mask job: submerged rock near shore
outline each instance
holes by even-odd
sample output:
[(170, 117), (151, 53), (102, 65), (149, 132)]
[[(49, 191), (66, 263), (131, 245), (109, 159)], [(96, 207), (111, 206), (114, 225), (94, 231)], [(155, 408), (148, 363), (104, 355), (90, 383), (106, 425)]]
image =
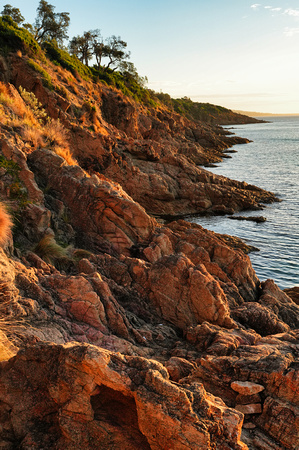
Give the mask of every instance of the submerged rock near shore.
[[(252, 268), (246, 245), (232, 238), (214, 233), (179, 218), (187, 214), (232, 214), (237, 211), (262, 208), (263, 203), (277, 200), (274, 195), (257, 187), (212, 174), (202, 166), (220, 161), (226, 148), (245, 140), (225, 135), (221, 129), (180, 115), (160, 104), (156, 106), (138, 103), (114, 88), (93, 80), (85, 80), (43, 58), (38, 63), (49, 72), (55, 90), (44, 86), (41, 73), (33, 70), (27, 55), (17, 52), (1, 58), (0, 193), (16, 223), (11, 235), (8, 215), (0, 216), (0, 271), (1, 275), (0, 294), (0, 447), (4, 449), (162, 449), (243, 450), (295, 449), (298, 445), (298, 348), (299, 306), (292, 296), (280, 290), (271, 279), (261, 283)], [(35, 117), (27, 92), (34, 93), (47, 117), (45, 122)], [(20, 95), (19, 85), (27, 94)]]

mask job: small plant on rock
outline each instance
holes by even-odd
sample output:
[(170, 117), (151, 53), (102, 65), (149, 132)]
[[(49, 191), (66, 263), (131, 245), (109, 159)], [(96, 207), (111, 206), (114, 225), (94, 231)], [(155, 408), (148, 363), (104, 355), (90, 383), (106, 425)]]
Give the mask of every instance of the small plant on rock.
[(20, 85), (19, 90), (20, 94), (22, 97), (24, 101), (30, 109), (35, 117), (38, 121), (41, 124), (45, 123), (48, 119), (48, 116), (45, 110), (32, 91), (31, 93), (21, 86)]
[(41, 258), (46, 262), (51, 264), (55, 263), (55, 261), (65, 257), (66, 255), (66, 250), (58, 244), (56, 243), (55, 238), (51, 235), (45, 235), (39, 242), (35, 247), (33, 251)]

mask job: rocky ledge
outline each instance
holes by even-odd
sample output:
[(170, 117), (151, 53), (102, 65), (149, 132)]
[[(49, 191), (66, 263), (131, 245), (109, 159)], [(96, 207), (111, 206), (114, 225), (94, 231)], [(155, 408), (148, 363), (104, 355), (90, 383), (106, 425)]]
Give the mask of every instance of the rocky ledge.
[[(223, 150), (237, 141), (200, 122), (193, 122), (161, 107), (152, 111), (104, 85), (72, 78), (70, 73), (47, 62), (47, 69), (58, 89), (51, 92), (43, 86), (40, 75), (26, 63), (27, 57), (17, 53), (1, 59), (3, 80), (1, 84), (0, 191), (16, 221), (12, 239), (8, 215), (0, 208), (0, 241), (4, 244), (0, 254), (1, 293), (0, 354), (0, 447), (7, 450), (40, 448), (75, 449), (201, 449), (205, 450), (292, 449), (298, 447), (298, 344), (299, 306), (271, 280), (260, 283), (251, 265), (246, 246), (231, 237), (218, 235), (181, 219), (160, 223), (152, 215), (165, 214), (172, 216), (188, 213), (232, 213), (239, 210), (260, 208), (263, 202), (276, 200), (274, 195), (261, 189), (209, 173), (202, 165), (220, 160)], [(17, 91), (19, 85), (36, 95), (48, 114), (47, 126), (33, 119), (32, 110)], [(88, 109), (87, 102), (92, 99), (95, 109)], [(68, 92), (66, 97), (61, 97), (62, 87)]]

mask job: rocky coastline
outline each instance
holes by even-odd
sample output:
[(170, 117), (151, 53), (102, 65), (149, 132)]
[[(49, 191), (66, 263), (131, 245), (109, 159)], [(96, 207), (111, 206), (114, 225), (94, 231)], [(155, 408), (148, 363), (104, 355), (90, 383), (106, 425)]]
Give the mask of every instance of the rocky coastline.
[[(51, 90), (43, 83), (42, 72), (33, 69), (28, 54), (19, 52), (0, 57), (0, 157), (0, 194), (16, 223), (11, 234), (0, 221), (0, 236), (4, 243), (0, 253), (1, 290), (0, 307), (0, 447), (4, 449), (123, 449), (282, 450), (298, 448), (299, 407), (298, 400), (298, 336), (299, 320), (298, 291), (280, 291), (272, 279), (261, 283), (252, 268), (246, 245), (233, 237), (219, 235), (182, 219), (189, 214), (230, 214), (247, 210), (261, 210), (264, 203), (278, 201), (273, 193), (209, 172), (206, 166), (220, 162), (231, 145), (247, 141), (227, 134), (219, 127), (181, 116), (162, 105), (146, 106), (104, 84), (75, 75), (44, 57), (37, 62), (50, 76), (55, 89)], [(23, 90), (41, 102), (36, 110), (45, 112), (48, 121), (41, 123)]]

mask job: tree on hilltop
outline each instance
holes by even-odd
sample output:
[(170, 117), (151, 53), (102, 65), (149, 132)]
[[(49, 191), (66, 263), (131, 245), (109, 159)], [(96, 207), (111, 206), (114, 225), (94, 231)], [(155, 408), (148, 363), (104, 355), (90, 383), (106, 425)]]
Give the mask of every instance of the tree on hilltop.
[(55, 40), (57, 43), (62, 44), (64, 39), (68, 39), (67, 31), (70, 22), (69, 13), (65, 12), (59, 13), (54, 12), (55, 7), (51, 5), (44, 0), (41, 0), (37, 9), (37, 15), (33, 29), (35, 39), (40, 43), (44, 41), (50, 40)]
[[(86, 31), (82, 36), (79, 35), (72, 38), (69, 45), (70, 53), (78, 57), (81, 62), (88, 66), (90, 60), (95, 57), (98, 68), (102, 68), (105, 72), (110, 68), (113, 72), (127, 57), (129, 59), (130, 53), (125, 51), (128, 44), (119, 37), (121, 36), (112, 36), (108, 38), (104, 42), (99, 29), (95, 30)], [(107, 63), (103, 65), (103, 59), (105, 58), (109, 59)]]
[(94, 54), (94, 47), (97, 43), (101, 41), (101, 37), (100, 30), (89, 30), (91, 31), (84, 32), (82, 36), (78, 35), (78, 36), (72, 38), (69, 44), (69, 47), (71, 54), (77, 56), (79, 60), (83, 63), (88, 66), (89, 62), (92, 58)]
[(2, 16), (10, 16), (13, 20), (15, 22), (19, 25), (21, 25), (25, 20), (25, 19), (22, 15), (19, 9), (11, 6), (10, 4), (5, 4), (4, 7), (3, 11), (1, 13)]
[(142, 87), (146, 87), (144, 86), (148, 83), (148, 79), (146, 76), (142, 77), (139, 75), (135, 66), (132, 62), (126, 61), (122, 61), (119, 66), (118, 68), (121, 75), (123, 76), (124, 80), (131, 84), (132, 80)]
[(103, 66), (104, 70), (105, 71), (109, 69), (116, 70), (120, 63), (126, 59), (130, 57), (130, 52), (126, 52), (127, 43), (118, 36), (118, 37), (114, 35), (106, 40), (107, 43), (104, 48), (103, 57), (108, 57), (109, 61), (107, 65)]

